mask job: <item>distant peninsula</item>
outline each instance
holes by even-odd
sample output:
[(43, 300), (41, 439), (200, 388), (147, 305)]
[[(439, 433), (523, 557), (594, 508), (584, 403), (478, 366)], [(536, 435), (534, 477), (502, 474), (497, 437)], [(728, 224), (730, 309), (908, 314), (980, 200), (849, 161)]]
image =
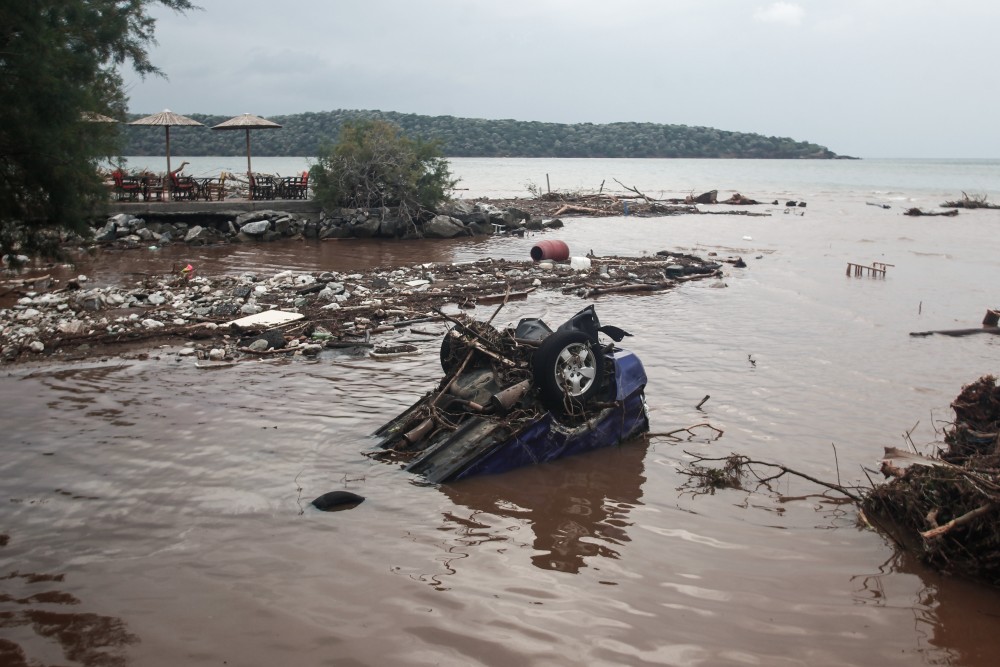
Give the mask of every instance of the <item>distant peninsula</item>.
[[(283, 126), (280, 130), (253, 130), (253, 154), (259, 156), (317, 156), (323, 145), (335, 143), (343, 122), (358, 119), (379, 119), (395, 123), (410, 137), (438, 141), (444, 156), (452, 157), (635, 158), (839, 159), (843, 157), (820, 145), (784, 137), (774, 137), (694, 126), (628, 122), (604, 124), (566, 124), (531, 121), (477, 119), (363, 110), (337, 110), (268, 117)], [(245, 135), (240, 132), (220, 132), (207, 129), (230, 117), (193, 113), (188, 115), (207, 127), (171, 127), (171, 154), (184, 156), (239, 155), (245, 153)], [(163, 134), (148, 127), (125, 126), (123, 154), (138, 156), (163, 155)]]

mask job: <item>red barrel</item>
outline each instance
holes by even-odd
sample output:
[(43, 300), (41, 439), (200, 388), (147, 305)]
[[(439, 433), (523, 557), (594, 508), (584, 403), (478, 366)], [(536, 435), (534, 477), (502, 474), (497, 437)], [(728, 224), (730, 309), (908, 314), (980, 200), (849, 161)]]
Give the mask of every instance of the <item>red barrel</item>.
[(569, 247), (565, 242), (558, 240), (543, 240), (534, 245), (530, 251), (531, 258), (536, 262), (547, 259), (558, 262), (565, 261), (569, 258)]

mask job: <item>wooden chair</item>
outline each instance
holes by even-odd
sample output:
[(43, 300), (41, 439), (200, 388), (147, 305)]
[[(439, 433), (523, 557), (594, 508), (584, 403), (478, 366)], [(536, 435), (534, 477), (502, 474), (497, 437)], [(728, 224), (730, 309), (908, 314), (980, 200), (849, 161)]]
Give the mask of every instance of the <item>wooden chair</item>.
[(225, 189), (225, 182), (228, 175), (225, 171), (217, 178), (210, 178), (200, 179), (198, 196), (208, 201), (216, 200), (221, 201), (225, 199), (226, 192)]
[(255, 200), (267, 200), (274, 199), (276, 195), (276, 189), (274, 180), (271, 176), (255, 175), (251, 173), (249, 176), (250, 199)]
[(159, 176), (151, 174), (147, 174), (141, 177), (143, 198), (147, 201), (164, 201), (164, 179)]
[(294, 199), (306, 199), (308, 191), (308, 171), (304, 171), (301, 177), (291, 177), (283, 179), (281, 191), (281, 196), (285, 198)]

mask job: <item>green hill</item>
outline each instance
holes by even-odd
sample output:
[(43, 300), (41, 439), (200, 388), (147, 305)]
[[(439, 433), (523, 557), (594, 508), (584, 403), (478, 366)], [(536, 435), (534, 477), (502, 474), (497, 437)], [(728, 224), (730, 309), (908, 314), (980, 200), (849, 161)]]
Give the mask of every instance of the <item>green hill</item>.
[[(646, 123), (564, 124), (509, 120), (489, 120), (375, 111), (338, 110), (325, 112), (275, 116), (268, 118), (282, 125), (282, 129), (252, 130), (253, 154), (260, 156), (316, 156), (324, 143), (335, 143), (343, 121), (354, 119), (383, 119), (399, 125), (407, 136), (440, 141), (443, 154), (449, 157), (676, 158), (794, 158), (828, 159), (840, 157), (823, 146), (782, 137), (767, 137), (759, 134), (732, 132), (703, 127)], [(189, 156), (218, 155), (239, 155), (245, 153), (245, 133), (241, 131), (213, 131), (208, 128), (230, 117), (190, 114), (195, 119), (205, 124), (205, 128), (171, 127), (171, 154)], [(163, 128), (125, 126), (123, 155), (162, 155), (164, 150)]]

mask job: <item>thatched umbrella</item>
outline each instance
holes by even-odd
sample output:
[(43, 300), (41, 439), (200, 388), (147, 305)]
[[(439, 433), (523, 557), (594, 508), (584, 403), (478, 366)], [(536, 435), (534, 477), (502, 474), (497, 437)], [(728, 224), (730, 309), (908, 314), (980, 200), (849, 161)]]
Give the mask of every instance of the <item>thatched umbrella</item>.
[(170, 165), (170, 126), (203, 126), (203, 124), (185, 116), (174, 113), (167, 109), (162, 112), (138, 119), (129, 123), (131, 125), (156, 126), (163, 126), (166, 130), (166, 146), (167, 168), (168, 176), (171, 170)]
[(245, 129), (246, 133), (246, 146), (248, 170), (248, 175), (252, 173), (251, 164), (251, 152), (250, 129), (272, 129), (281, 128), (282, 126), (269, 120), (248, 113), (244, 113), (212, 127), (213, 130), (232, 130)]

